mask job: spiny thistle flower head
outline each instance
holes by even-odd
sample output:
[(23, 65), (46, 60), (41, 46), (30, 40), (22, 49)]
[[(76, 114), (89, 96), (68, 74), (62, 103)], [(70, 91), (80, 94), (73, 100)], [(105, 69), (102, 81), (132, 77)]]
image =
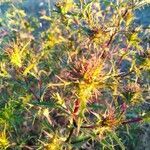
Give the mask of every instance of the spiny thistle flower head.
[(102, 126), (104, 126), (108, 127), (113, 130), (114, 129), (121, 124), (121, 122), (117, 116), (117, 114), (116, 110), (113, 106), (109, 105), (108, 104), (108, 108), (104, 114), (102, 118)]

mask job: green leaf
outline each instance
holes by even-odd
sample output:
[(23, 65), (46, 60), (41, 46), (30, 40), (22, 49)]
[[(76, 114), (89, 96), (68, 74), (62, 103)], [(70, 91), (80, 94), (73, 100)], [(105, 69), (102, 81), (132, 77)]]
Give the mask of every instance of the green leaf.
[(23, 74), (25, 76), (27, 76), (27, 74), (31, 72), (29, 71), (34, 68), (35, 64), (31, 64), (28, 66), (27, 67), (24, 71)]
[(148, 112), (142, 117), (144, 122), (146, 123), (150, 123), (150, 112)]
[(103, 105), (101, 104), (96, 103), (92, 103), (89, 107), (90, 107), (94, 110), (98, 110), (103, 109), (101, 110), (105, 109)]
[(41, 16), (40, 19), (45, 19), (43, 20), (51, 21), (51, 17), (47, 16), (43, 15), (45, 16)]
[(107, 0), (104, 0), (104, 4), (106, 7), (111, 5), (111, 2)]
[(85, 142), (88, 142), (86, 141), (90, 139), (90, 137), (88, 136), (80, 135), (82, 136), (79, 136), (76, 138), (72, 140), (71, 144), (72, 144), (77, 147), (81, 147)]
[(121, 150), (125, 150), (125, 146), (124, 145), (116, 134), (117, 133), (111, 132), (109, 132), (112, 138), (115, 139), (118, 144), (121, 148)]
[(32, 102), (32, 105), (42, 106), (50, 108), (53, 108), (57, 105), (52, 101), (48, 101), (50, 102)]

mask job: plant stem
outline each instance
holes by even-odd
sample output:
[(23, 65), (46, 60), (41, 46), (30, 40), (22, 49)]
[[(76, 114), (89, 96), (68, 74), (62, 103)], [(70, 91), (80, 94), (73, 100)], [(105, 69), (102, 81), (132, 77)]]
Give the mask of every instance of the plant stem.
[(137, 123), (143, 120), (142, 118), (136, 118), (126, 121), (122, 122), (123, 126), (124, 125), (131, 123)]
[(48, 11), (49, 9), (48, 13), (50, 17), (51, 15), (51, 4), (50, 0), (48, 0)]
[[(28, 90), (28, 91), (32, 93), (32, 94), (36, 100), (40, 101), (40, 99), (34, 92), (30, 87)], [(27, 78), (24, 77), (24, 79), (26, 83), (27, 87), (28, 86), (28, 82)]]
[(72, 127), (69, 134), (68, 139), (67, 137), (66, 142), (69, 142), (73, 133), (74, 129), (74, 127)]

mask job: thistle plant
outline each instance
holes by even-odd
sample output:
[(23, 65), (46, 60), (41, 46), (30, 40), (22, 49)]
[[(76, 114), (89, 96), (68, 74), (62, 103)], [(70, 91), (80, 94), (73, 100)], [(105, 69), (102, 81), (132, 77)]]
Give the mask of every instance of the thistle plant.
[[(54, 10), (49, 10), (51, 15), (41, 14), (38, 19), (33, 16), (29, 16), (18, 6), (12, 5), (2, 18), (2, 27), (7, 32), (1, 37), (0, 56), (0, 134), (0, 148), (21, 149), (43, 149), (47, 150), (70, 149), (88, 149), (85, 144), (90, 143), (92, 149), (129, 149), (128, 145), (122, 137), (128, 133), (129, 138), (133, 136), (129, 133), (133, 126), (140, 127), (149, 121), (149, 112), (142, 106), (148, 103), (149, 93), (150, 50), (145, 46), (146, 44), (141, 33), (144, 32), (142, 26), (135, 25), (135, 17), (134, 12), (138, 5), (138, 2), (125, 1), (121, 0), (114, 1), (103, 1), (93, 0), (85, 1), (61, 0), (56, 2)], [(44, 22), (48, 23), (48, 27), (41, 26)]]

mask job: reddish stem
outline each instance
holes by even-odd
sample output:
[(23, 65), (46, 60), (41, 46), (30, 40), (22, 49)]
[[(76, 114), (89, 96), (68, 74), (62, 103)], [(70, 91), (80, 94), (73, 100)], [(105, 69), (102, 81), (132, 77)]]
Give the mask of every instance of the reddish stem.
[(74, 108), (73, 113), (76, 114), (77, 114), (77, 113), (79, 109), (80, 103), (79, 105), (79, 100), (76, 100), (74, 104)]
[(131, 123), (137, 123), (143, 120), (142, 118), (136, 118), (126, 121), (122, 122), (123, 125)]

